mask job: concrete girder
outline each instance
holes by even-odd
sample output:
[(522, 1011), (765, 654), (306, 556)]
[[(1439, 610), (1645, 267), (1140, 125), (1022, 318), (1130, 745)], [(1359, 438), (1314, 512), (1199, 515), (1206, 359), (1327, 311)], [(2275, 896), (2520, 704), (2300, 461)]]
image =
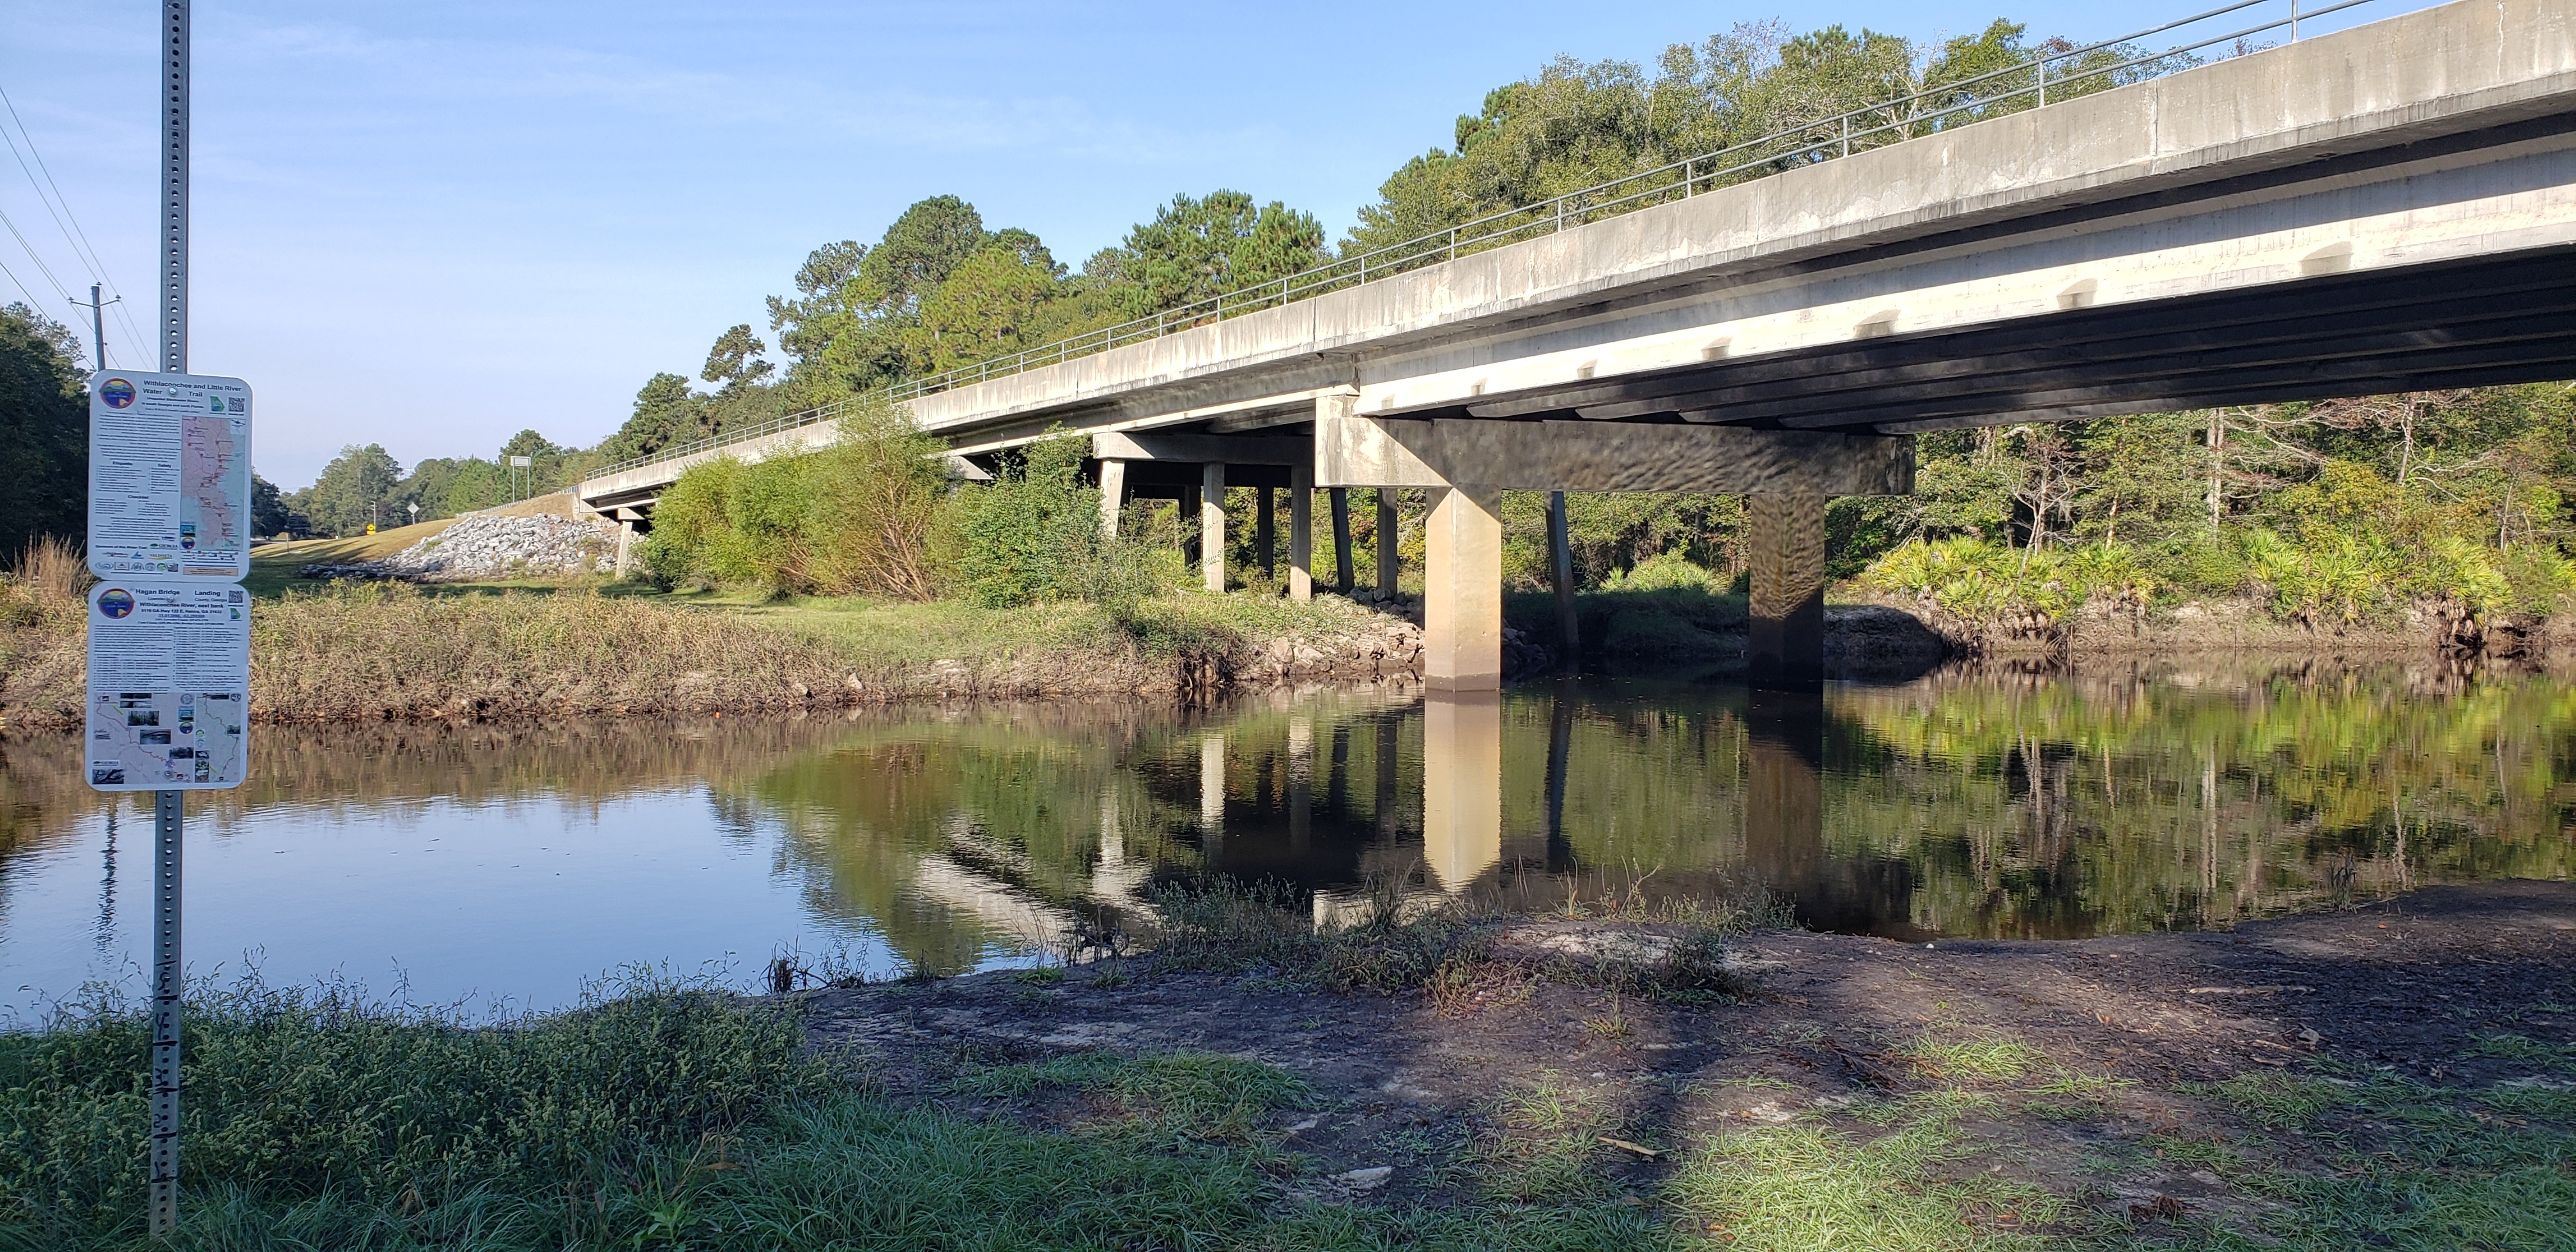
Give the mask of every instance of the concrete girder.
[(2443, 327), (2479, 320), (2565, 312), (2564, 293), (2576, 277), (2576, 256), (2557, 252), (2419, 271), (2402, 285), (2374, 277), (2141, 307), (2089, 308), (2050, 315), (2042, 329), (2016, 324), (1903, 336), (1857, 346), (1729, 360), (1725, 364), (1588, 382), (1465, 407), (1468, 415), (1483, 418), (1539, 417), (1569, 411), (1602, 420), (1707, 409), (1737, 400), (1774, 398), (1756, 388), (1781, 385), (1811, 396), (1892, 382), (1908, 383), (2092, 361), (2110, 364), (2158, 356), (2181, 357), (2205, 349), (2301, 341), (2328, 347), (2345, 336), (2398, 326)]
[[(1907, 339), (2001, 327), (2014, 329), (2008, 348), (2041, 348), (2091, 315), (2143, 311), (2166, 331), (2233, 319), (2209, 310), (2283, 294), (2299, 307), (2281, 318), (2336, 313), (2357, 290), (2423, 296), (2441, 268), (2509, 257), (2535, 260), (2576, 243), (2576, 150), (2564, 149), (2317, 192), (2282, 202), (2174, 206), (2026, 241), (1980, 243), (1872, 262), (1856, 258), (1823, 274), (1799, 272), (1706, 293), (1677, 296), (1456, 347), (1392, 353), (1363, 363), (1358, 411), (1389, 416), (1462, 406), (1477, 416), (1507, 417), (1619, 402), (1615, 394), (1590, 399), (1621, 381), (1699, 375), (1705, 388), (1746, 361), (1844, 353), (1868, 368)], [(1836, 425), (1836, 404), (1826, 397), (1805, 412)], [(2310, 268), (2320, 250), (2345, 247), (2331, 270)], [(2068, 288), (2088, 283), (2087, 301), (2072, 309), (2063, 300)], [(2402, 313), (2389, 321), (2393, 329), (2428, 325)], [(2552, 140), (2576, 148), (2574, 134)]]
[(1600, 492), (1681, 491), (1736, 493), (1805, 489), (1827, 495), (1900, 495), (1912, 492), (1913, 448), (1906, 437), (1813, 432), (1761, 431), (1728, 427), (1562, 422), (1511, 422), (1464, 419), (1388, 419), (1328, 412), (1317, 417), (1316, 466), (1319, 481), (1328, 486), (1439, 487), (1468, 482), (1503, 489)]

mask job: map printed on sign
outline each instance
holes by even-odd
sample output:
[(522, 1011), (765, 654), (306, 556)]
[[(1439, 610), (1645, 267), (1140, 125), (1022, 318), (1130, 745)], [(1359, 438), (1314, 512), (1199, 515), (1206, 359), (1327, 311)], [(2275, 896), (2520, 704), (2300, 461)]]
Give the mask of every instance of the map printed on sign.
[(89, 565), (102, 578), (137, 575), (237, 581), (247, 575), (252, 531), (250, 504), (250, 390), (241, 379), (200, 375), (102, 371), (92, 377), (91, 390)]
[(236, 585), (112, 578), (90, 589), (85, 757), (89, 785), (98, 790), (224, 789), (239, 785), (246, 771), (249, 712), (249, 604), (246, 592)]

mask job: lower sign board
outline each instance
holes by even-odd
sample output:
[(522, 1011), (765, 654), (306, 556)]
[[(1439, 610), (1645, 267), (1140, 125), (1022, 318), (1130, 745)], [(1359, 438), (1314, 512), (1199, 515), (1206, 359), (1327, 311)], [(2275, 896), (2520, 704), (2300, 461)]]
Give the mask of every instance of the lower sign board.
[(250, 605), (244, 589), (232, 585), (124, 578), (93, 586), (88, 596), (87, 703), (84, 756), (90, 787), (103, 791), (230, 789), (242, 782), (248, 758)]

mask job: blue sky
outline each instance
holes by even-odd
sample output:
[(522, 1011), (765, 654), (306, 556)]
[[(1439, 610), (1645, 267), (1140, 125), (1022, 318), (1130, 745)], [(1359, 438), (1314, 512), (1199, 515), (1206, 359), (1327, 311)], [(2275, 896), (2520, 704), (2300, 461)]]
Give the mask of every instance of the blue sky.
[[(2185, 14), (2193, 4), (2106, 0), (2082, 6), (1874, 0), (1789, 4), (1102, 4), (415, 4), (205, 0), (196, 8), (193, 368), (248, 378), (259, 397), (258, 467), (288, 489), (308, 483), (342, 444), (380, 442), (401, 460), (490, 453), (521, 427), (584, 445), (616, 429), (642, 381), (658, 369), (693, 373), (721, 329), (748, 320), (767, 337), (762, 302), (821, 241), (874, 238), (905, 205), (930, 194), (959, 193), (999, 225), (1036, 230), (1068, 264), (1111, 242), (1173, 192), (1231, 187), (1316, 212), (1337, 234), (1402, 159), (1449, 138), (1454, 117), (1555, 55), (1640, 59), (1745, 20), (1868, 26), (1922, 38), (1968, 32), (2006, 15), (2042, 34), (2101, 39)], [(0, 6), (1, 87), (139, 328), (151, 324), (156, 2), (29, 3)], [(0, 232), (0, 262), (51, 316), (87, 322), (54, 289), (84, 293), (92, 274), (9, 156), (0, 151), (0, 205), (27, 245)], [(2424, 0), (2379, 0), (2322, 22), (2335, 26), (2423, 6)], [(148, 368), (140, 343), (111, 319), (111, 359)], [(0, 277), (0, 302), (24, 298)]]

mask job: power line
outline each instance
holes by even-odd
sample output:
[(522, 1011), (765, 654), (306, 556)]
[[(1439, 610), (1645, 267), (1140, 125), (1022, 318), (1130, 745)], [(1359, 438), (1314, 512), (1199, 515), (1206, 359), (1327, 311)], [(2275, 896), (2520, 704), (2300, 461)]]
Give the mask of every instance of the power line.
[(0, 210), (0, 226), (4, 226), (26, 252), (39, 271), (64, 299), (70, 300), (70, 294), (50, 268), (35, 251), (4, 210)]
[(10, 280), (21, 292), (24, 297), (31, 312), (40, 312), (36, 299), (24, 286), (23, 282), (18, 279), (13, 271), (8, 270), (5, 264), (0, 264), (0, 275), (6, 275)]
[[(12, 153), (33, 186), (36, 181), (36, 171), (42, 171), (44, 186), (37, 188), (40, 202), (45, 202), (51, 216), (56, 205), (61, 208), (55, 222), (93, 279), (121, 298), (121, 291), (106, 270), (104, 262), (59, 187), (23, 119), (16, 111), (4, 88), (0, 88), (0, 108), (5, 108), (26, 146), (26, 155), (18, 156), (15, 140), (10, 142)], [(128, 334), (140, 342), (142, 335), (120, 301), (115, 305), (121, 325)], [(32, 156), (36, 170), (29, 170), (26, 163)], [(0, 139), (7, 139), (7, 129), (0, 128)], [(51, 201), (46, 200), (46, 189), (51, 189)]]

